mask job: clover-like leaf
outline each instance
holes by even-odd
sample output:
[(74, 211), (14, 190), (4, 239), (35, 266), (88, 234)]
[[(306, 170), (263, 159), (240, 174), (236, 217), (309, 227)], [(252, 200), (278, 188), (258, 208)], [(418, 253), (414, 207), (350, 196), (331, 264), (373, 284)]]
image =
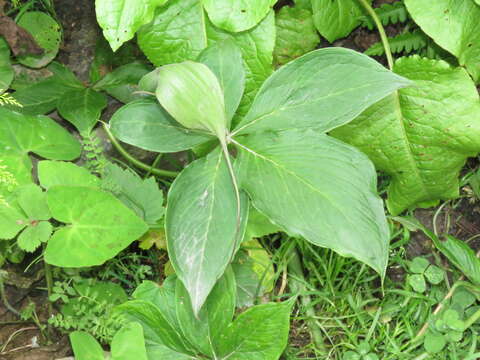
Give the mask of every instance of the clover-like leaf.
[(419, 58), (419, 56), (398, 59), (393, 69), (396, 73), (414, 81), (415, 85), (401, 90), (372, 106), (351, 123), (332, 132), (333, 136), (337, 137), (355, 146), (368, 155), (379, 169), (393, 177), (389, 186), (387, 204), (391, 214), (397, 214), (408, 208), (433, 205), (440, 199), (451, 199), (459, 196), (458, 173), (468, 157), (476, 155), (480, 150), (480, 103), (477, 89), (464, 69), (450, 67), (446, 62)]

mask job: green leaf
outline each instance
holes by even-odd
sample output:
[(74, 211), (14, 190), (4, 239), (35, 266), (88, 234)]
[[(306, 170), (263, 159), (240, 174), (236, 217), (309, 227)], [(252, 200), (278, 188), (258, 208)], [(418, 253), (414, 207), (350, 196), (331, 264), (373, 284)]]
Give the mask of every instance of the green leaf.
[(148, 360), (142, 326), (138, 323), (132, 322), (121, 328), (114, 336), (111, 345), (111, 360), (130, 360), (134, 359), (139, 360)]
[(40, 55), (22, 55), (17, 57), (17, 60), (22, 64), (34, 68), (40, 68), (45, 66), (55, 58), (58, 52), (60, 45), (62, 34), (60, 25), (51, 17), (47, 13), (38, 11), (33, 11), (22, 14), (17, 24), (22, 27), (30, 33), (40, 47), (44, 49), (44, 53)]
[(0, 94), (6, 91), (9, 87), (14, 77), (14, 71), (10, 61), (10, 50), (7, 43), (3, 38), (0, 38)]
[(229, 125), (241, 101), (245, 85), (245, 71), (243, 63), (242, 54), (239, 48), (232, 39), (226, 39), (225, 41), (219, 42), (209, 46), (199, 55), (197, 61), (208, 66), (218, 79), (224, 94), (225, 112), (228, 123)]
[(230, 360), (274, 360), (279, 358), (287, 344), (289, 328), (290, 314), (293, 303), (291, 300), (283, 303), (270, 303), (253, 307), (238, 316), (234, 322), (226, 329), (222, 333), (218, 341), (219, 347), (218, 355), (222, 358), (227, 358)]
[(281, 224), (283, 229), (293, 236), (301, 236), (316, 245), (329, 248), (344, 256), (351, 256), (369, 265), (383, 276), (385, 272), (388, 255), (389, 232), (384, 213), (383, 204), (376, 192), (376, 171), (368, 158), (356, 149), (314, 130), (308, 129), (254, 134), (240, 140), (238, 165), (241, 187), (250, 195), (254, 207), (269, 217), (276, 224)]
[(46, 198), (45, 194), (40, 187), (34, 184), (30, 184), (20, 187), (17, 191), (17, 201), (20, 207), (31, 220), (49, 220), (51, 216), (50, 211), (46, 202)]
[(416, 23), (421, 27), (424, 32), (432, 38), (437, 44), (457, 57), (460, 65), (465, 66), (476, 82), (480, 82), (480, 23), (478, 20), (480, 17), (480, 7), (471, 0), (459, 0), (452, 2), (449, 0), (440, 0), (433, 3), (426, 0), (406, 0), (405, 3), (410, 14)]
[(98, 342), (89, 334), (85, 332), (81, 331), (72, 331), (69, 336), (74, 354), (76, 360), (104, 360), (104, 355), (103, 350)]
[(246, 230), (245, 237), (244, 241), (248, 241), (254, 238), (258, 238), (275, 233), (280, 232), (282, 229), (278, 226), (272, 223), (270, 219), (261, 213), (257, 210), (251, 206), (249, 213), (248, 222)]
[(236, 287), (235, 278), (232, 270), (228, 268), (223, 277), (219, 279), (209, 295), (205, 303), (197, 317), (193, 313), (189, 295), (181, 281), (177, 280), (176, 293), (176, 312), (180, 326), (185, 337), (200, 353), (209, 355), (215, 357), (217, 346), (218, 348), (217, 340), (233, 319), (235, 310), (236, 292)]
[(408, 284), (412, 287), (414, 291), (421, 293), (424, 293), (426, 290), (426, 284), (424, 276), (421, 274), (416, 274), (412, 275), (409, 275), (407, 279)]
[(206, 157), (195, 161), (185, 168), (175, 180), (169, 191), (166, 215), (166, 230), (169, 256), (176, 273), (189, 292), (194, 312), (197, 314), (217, 281), (222, 275), (233, 256), (243, 237), (248, 208), (248, 198), (242, 194), (241, 203), (240, 222), (237, 221), (237, 202), (233, 185), (224, 156), (221, 152), (217, 150)]
[(21, 249), (28, 252), (33, 252), (42, 244), (40, 243), (45, 243), (49, 240), (52, 233), (53, 229), (52, 225), (46, 221), (35, 222), (30, 222), (24, 231), (20, 235), (18, 238), (17, 243), (20, 248)]
[(401, 87), (408, 86), (410, 82), (394, 74), (372, 59), (364, 55), (345, 48), (326, 48), (311, 52), (293, 61), (277, 70), (263, 85), (256, 97), (249, 112), (238, 126), (234, 133), (244, 134), (267, 130), (280, 130), (306, 128), (315, 128), (325, 132), (329, 131), (352, 120), (369, 106)]
[(424, 274), (427, 280), (432, 284), (437, 285), (441, 283), (444, 279), (445, 278), (445, 274), (444, 270), (434, 265), (430, 265)]
[(444, 348), (446, 344), (446, 340), (443, 334), (435, 334), (431, 332), (427, 332), (424, 342), (424, 344), (425, 350), (429, 353), (433, 354), (438, 353)]
[(149, 225), (154, 225), (163, 217), (165, 210), (163, 206), (163, 193), (159, 188), (153, 176), (146, 179), (141, 178), (130, 170), (122, 168), (112, 163), (108, 163), (104, 168), (103, 182), (113, 187), (113, 194), (127, 206), (132, 210)]
[(361, 3), (357, 0), (311, 0), (315, 25), (319, 32), (324, 37), (331, 43), (340, 38), (348, 36), (352, 30), (360, 24), (361, 17), (363, 13), (363, 9)]
[(150, 99), (143, 99), (134, 101), (120, 108), (112, 117), (110, 121), (111, 131), (119, 140), (146, 150), (164, 153), (186, 150), (215, 138), (204, 133), (186, 129), (177, 122), (160, 106), (156, 100)]
[(105, 95), (88, 88), (75, 90), (66, 92), (60, 99), (59, 97), (57, 108), (61, 116), (74, 125), (81, 134), (89, 134), (99, 119), (102, 111), (107, 105), (107, 99)]
[[(235, 274), (235, 281), (237, 285), (236, 296), (236, 306), (240, 308), (244, 307), (253, 306), (257, 295), (257, 290), (261, 289), (260, 279), (254, 268), (254, 261), (249, 257), (247, 252), (242, 249), (237, 253), (235, 260), (232, 262), (231, 266)], [(261, 290), (258, 295), (261, 295)]]
[(7, 240), (12, 239), (26, 226), (28, 219), (15, 208), (8, 204), (0, 204), (0, 239), (5, 239)]
[(230, 32), (241, 32), (250, 29), (259, 23), (268, 13), (277, 1), (278, 0), (258, 0), (254, 1), (248, 0), (204, 0), (203, 4), (208, 14), (209, 18), (215, 26)]
[(183, 353), (176, 352), (165, 346), (161, 345), (149, 345), (147, 348), (148, 359), (157, 359), (180, 360), (197, 360), (197, 358)]
[(334, 131), (332, 135), (357, 147), (371, 158), (378, 170), (384, 171), (392, 177), (388, 190), (387, 204), (391, 213), (395, 215), (408, 208), (419, 206), (431, 206), (435, 201), (459, 197), (458, 173), (463, 166), (467, 157), (474, 156), (480, 151), (480, 123), (471, 119), (480, 118), (480, 106), (479, 97), (475, 86), (464, 70), (460, 68), (451, 68), (446, 62), (426, 59), (414, 56), (397, 60), (394, 67), (395, 72), (414, 81), (415, 86), (403, 89), (369, 108), (350, 124)]
[(111, 194), (94, 188), (77, 186), (59, 186), (50, 187), (47, 193), (47, 201), (52, 214), (53, 218), (69, 225), (56, 231), (48, 243), (45, 253), (45, 261), (53, 265), (64, 267), (82, 267), (99, 265), (112, 258), (131, 243), (145, 233), (148, 228), (146, 224)]
[(414, 273), (419, 274), (423, 274), (427, 268), (430, 264), (428, 260), (426, 258), (422, 257), (415, 257), (412, 261), (408, 263), (408, 267), (411, 272)]
[(348, 351), (343, 355), (342, 360), (362, 360), (360, 355), (353, 351)]
[(283, 65), (296, 58), (303, 55), (308, 52), (314, 50), (320, 41), (317, 31), (313, 23), (312, 11), (296, 6), (295, 7), (283, 6), (276, 15), (276, 30), (277, 34), (274, 52), (274, 61), (276, 65)]
[(194, 60), (207, 45), (207, 39), (205, 29), (205, 16), (202, 4), (200, 0), (169, 0), (165, 6), (157, 8), (153, 21), (149, 24), (142, 27), (138, 32), (138, 43), (141, 49), (150, 61), (157, 66), (185, 61), (186, 60)]
[(81, 186), (92, 187), (96, 188), (100, 187), (100, 179), (92, 174), (86, 169), (84, 168), (69, 162), (51, 161), (45, 160), (38, 163), (38, 176), (41, 186), (46, 189), (56, 185)]
[(125, 42), (133, 38), (136, 32), (142, 25), (147, 24), (153, 19), (155, 7), (161, 5), (167, 0), (145, 0), (141, 1), (129, 0), (97, 0), (95, 3), (96, 14), (98, 23), (103, 30), (103, 34), (108, 41), (113, 51), (115, 51)]
[(158, 82), (156, 92), (156, 96), (162, 106), (172, 117), (186, 128), (195, 130), (211, 132), (223, 141), (225, 137), (227, 125), (227, 120), (225, 114), (224, 98), (221, 86), (215, 74), (204, 64), (188, 61), (182, 63), (166, 65), (161, 68), (158, 72)]
[(174, 351), (182, 353), (190, 353), (187, 349), (182, 335), (179, 330), (172, 326), (165, 317), (159, 308), (152, 304), (152, 303), (140, 300), (133, 300), (120, 305), (116, 307), (116, 312), (117, 311), (129, 320), (142, 324), (145, 340), (148, 347), (156, 345), (164, 345)]

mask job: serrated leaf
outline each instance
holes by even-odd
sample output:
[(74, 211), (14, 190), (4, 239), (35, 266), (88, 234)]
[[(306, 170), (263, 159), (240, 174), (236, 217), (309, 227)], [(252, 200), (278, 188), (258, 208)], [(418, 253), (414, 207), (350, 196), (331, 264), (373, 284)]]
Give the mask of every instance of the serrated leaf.
[(223, 91), (226, 117), (229, 125), (239, 105), (243, 95), (245, 84), (245, 70), (243, 65), (242, 52), (232, 39), (227, 40), (219, 42), (208, 47), (199, 55), (197, 61), (208, 66), (211, 71), (216, 75)]
[(427, 0), (406, 0), (405, 3), (410, 14), (415, 22), (421, 27), (424, 32), (432, 38), (437, 44), (457, 57), (460, 64), (466, 67), (469, 72), (477, 83), (480, 81), (480, 20), (480, 7), (471, 0), (458, 0), (453, 2), (449, 0), (440, 0), (433, 3)]
[(46, 243), (49, 239), (52, 233), (53, 229), (52, 225), (46, 221), (41, 221), (39, 222), (30, 222), (26, 228), (22, 232), (18, 238), (17, 243), (20, 249), (28, 252), (32, 252), (36, 250), (42, 243)]
[(267, 79), (258, 93), (248, 113), (233, 133), (245, 134), (268, 130), (277, 131), (289, 129), (312, 128), (327, 132), (352, 120), (369, 106), (401, 87), (409, 86), (410, 82), (394, 74), (372, 59), (364, 55), (345, 48), (326, 48), (311, 52), (297, 59), (282, 67)]
[(38, 163), (38, 176), (41, 186), (46, 189), (56, 185), (80, 186), (93, 187), (98, 188), (100, 185), (100, 179), (90, 173), (87, 169), (69, 162), (53, 161), (44, 160)]
[(0, 38), (0, 95), (8, 89), (14, 77), (14, 71), (10, 59), (10, 50), (6, 41), (2, 38)]
[(104, 168), (103, 182), (115, 186), (114, 195), (133, 211), (149, 225), (155, 225), (163, 216), (165, 212), (163, 205), (163, 193), (156, 182), (154, 177), (150, 177), (146, 179), (142, 179), (138, 175), (127, 169), (123, 169), (112, 163), (108, 163)]
[(40, 68), (45, 66), (55, 58), (58, 52), (62, 35), (60, 25), (50, 16), (46, 12), (34, 11), (30, 11), (22, 14), (17, 24), (22, 27), (30, 33), (40, 47), (44, 49), (44, 53), (40, 55), (22, 55), (17, 57), (17, 60), (22, 64), (34, 68)]
[(348, 36), (352, 30), (360, 24), (360, 20), (363, 13), (363, 9), (361, 3), (356, 0), (311, 0), (315, 25), (319, 32), (324, 37), (331, 43), (340, 38)]
[(141, 1), (131, 0), (95, 0), (96, 17), (105, 37), (108, 41), (113, 51), (118, 50), (123, 43), (133, 38), (136, 32), (142, 25), (147, 24), (153, 19), (156, 6), (161, 5), (167, 0), (145, 0)]
[(350, 256), (366, 263), (383, 276), (387, 265), (389, 233), (381, 200), (376, 193), (376, 171), (368, 158), (357, 150), (318, 131), (310, 130), (290, 130), (286, 131), (253, 134), (240, 140), (238, 166), (241, 186), (251, 197), (253, 206), (266, 215), (293, 236), (300, 236), (316, 245), (329, 248), (344, 256)]
[(111, 345), (111, 360), (130, 360), (134, 359), (139, 360), (148, 360), (142, 326), (138, 323), (132, 322), (121, 328), (114, 336)]
[(313, 23), (312, 12), (300, 7), (294, 7), (284, 6), (276, 14), (276, 42), (274, 52), (274, 61), (276, 65), (283, 65), (296, 58), (303, 55), (308, 52), (314, 50), (320, 41), (320, 38)]
[(77, 186), (65, 186), (59, 185), (50, 188), (47, 193), (47, 201), (53, 218), (68, 225), (58, 229), (49, 240), (45, 253), (45, 261), (53, 265), (64, 267), (80, 267), (100, 265), (113, 257), (146, 232), (148, 228), (146, 224), (111, 194), (94, 188)]
[(119, 140), (146, 150), (164, 153), (186, 150), (198, 145), (214, 139), (214, 137), (206, 134), (186, 129), (173, 119), (158, 103), (158, 101), (151, 99), (144, 99), (134, 101), (120, 108), (112, 117), (110, 121), (111, 131)]
[(235, 320), (220, 336), (218, 353), (221, 358), (227, 358), (233, 360), (274, 360), (279, 358), (287, 344), (289, 328), (290, 314), (293, 303), (291, 300), (286, 302), (264, 304), (253, 307), (238, 316)]
[(58, 101), (57, 108), (61, 116), (73, 124), (80, 133), (85, 135), (89, 134), (99, 119), (102, 111), (107, 105), (107, 99), (105, 95), (88, 88), (66, 92)]
[(250, 29), (259, 23), (269, 12), (277, 1), (278, 0), (258, 0), (254, 1), (250, 0), (204, 0), (203, 4), (208, 14), (210, 19), (214, 25), (224, 30), (231, 32), (241, 32)]
[(104, 355), (103, 350), (98, 342), (89, 334), (85, 332), (81, 331), (74, 331), (69, 334), (69, 336), (72, 347), (76, 360), (104, 360)]
[(185, 168), (175, 180), (169, 191), (166, 215), (166, 228), (169, 256), (176, 273), (189, 292), (194, 311), (197, 315), (199, 311), (216, 282), (220, 278), (241, 242), (248, 211), (248, 198), (242, 194), (241, 199), (241, 213), (240, 223), (237, 222), (237, 202), (234, 189), (224, 156), (221, 152), (217, 150), (206, 157), (195, 161)]
[(459, 193), (458, 173), (463, 166), (467, 157), (474, 156), (480, 151), (480, 104), (477, 90), (465, 70), (458, 68), (451, 68), (446, 62), (419, 58), (418, 56), (398, 59), (394, 67), (395, 72), (414, 81), (415, 86), (403, 89), (372, 106), (351, 123), (332, 132), (332, 135), (354, 145), (370, 157), (378, 169), (390, 175), (392, 180), (388, 188), (388, 197), (387, 204), (391, 213), (395, 215), (408, 208), (419, 206), (430, 206), (440, 199), (457, 198)]

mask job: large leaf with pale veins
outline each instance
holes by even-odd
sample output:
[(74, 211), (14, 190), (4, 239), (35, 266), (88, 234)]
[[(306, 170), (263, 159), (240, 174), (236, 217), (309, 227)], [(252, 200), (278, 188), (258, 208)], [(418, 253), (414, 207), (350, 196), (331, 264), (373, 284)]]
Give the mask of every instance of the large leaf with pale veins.
[(151, 99), (140, 99), (132, 102), (120, 108), (112, 117), (110, 121), (111, 131), (119, 140), (146, 150), (164, 153), (169, 152), (176, 152), (189, 149), (195, 146), (214, 139), (213, 137), (204, 133), (196, 132), (185, 128), (176, 121), (159, 105), (158, 101)]
[(242, 234), (248, 211), (248, 201), (246, 196), (242, 196), (241, 207), (241, 228), (237, 230), (237, 202), (231, 179), (224, 156), (220, 151), (215, 151), (205, 158), (197, 160), (188, 166), (176, 179), (169, 191), (166, 215), (166, 228), (169, 256), (177, 275), (182, 281), (189, 293), (194, 311), (197, 314), (217, 280), (221, 277), (239, 244), (238, 233)]
[(387, 262), (389, 233), (382, 203), (376, 192), (376, 173), (373, 165), (367, 157), (354, 148), (324, 134), (317, 130), (305, 129), (279, 132), (266, 132), (252, 135), (240, 140), (238, 166), (241, 186), (250, 196), (255, 207), (293, 236), (301, 236), (316, 245), (332, 249), (341, 255), (353, 257), (369, 265), (380, 274), (384, 275)]
[(47, 201), (53, 218), (68, 225), (57, 230), (49, 241), (45, 253), (45, 261), (53, 265), (64, 267), (82, 267), (99, 265), (112, 258), (147, 231), (147, 225), (130, 210), (111, 194), (91, 187), (57, 185), (50, 188), (47, 193)]
[(471, 0), (439, 0), (435, 1), (421, 0), (406, 0), (405, 3), (410, 14), (414, 20), (422, 29), (426, 33), (433, 38), (436, 43), (457, 57), (460, 64), (465, 66), (477, 83), (480, 81), (480, 7)]
[(235, 133), (253, 133), (264, 130), (279, 130), (303, 128), (315, 128), (325, 132), (351, 121), (369, 106), (388, 95), (393, 91), (401, 87), (408, 86), (410, 82), (384, 68), (383, 66), (367, 56), (345, 48), (326, 48), (311, 52), (297, 59), (282, 67), (267, 79), (258, 93), (248, 113), (239, 125)]
[(403, 89), (371, 107), (351, 123), (334, 131), (333, 135), (357, 147), (368, 155), (376, 165), (377, 169), (384, 171), (393, 177), (388, 190), (387, 207), (393, 214), (397, 214), (410, 207), (431, 205), (435, 200), (457, 198), (459, 189), (458, 175), (467, 157), (474, 156), (480, 151), (480, 104), (477, 89), (463, 68), (451, 68), (446, 62), (413, 57), (399, 59), (394, 66), (395, 72), (414, 81), (416, 86)]

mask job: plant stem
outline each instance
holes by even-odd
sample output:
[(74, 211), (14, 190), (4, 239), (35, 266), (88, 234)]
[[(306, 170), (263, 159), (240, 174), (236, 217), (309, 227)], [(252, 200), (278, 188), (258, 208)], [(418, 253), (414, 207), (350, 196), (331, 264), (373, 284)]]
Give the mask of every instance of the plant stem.
[(7, 310), (8, 310), (18, 316), (20, 316), (20, 313), (14, 308), (10, 304), (8, 301), (5, 290), (4, 283), (4, 274), (5, 272), (1, 270), (0, 271), (0, 296), (3, 303)]
[(116, 149), (124, 158), (135, 166), (141, 169), (148, 171), (153, 174), (157, 176), (162, 176), (166, 177), (175, 178), (179, 173), (175, 171), (172, 171), (155, 168), (140, 161), (136, 159), (127, 152), (120, 144), (110, 131), (107, 123), (102, 123), (105, 130), (109, 138), (113, 145)]
[(385, 52), (385, 53), (389, 67), (392, 71), (394, 62), (393, 63), (393, 58), (388, 40), (388, 36), (387, 36), (384, 28), (378, 16), (372, 7), (367, 0), (358, 0), (369, 14), (372, 18), (376, 25), (379, 32), (380, 36)]
[(293, 246), (288, 255), (289, 260), (287, 266), (289, 273), (289, 286), (293, 293), (299, 294), (301, 304), (305, 310), (306, 318), (307, 316), (306, 322), (311, 334), (313, 342), (319, 352), (326, 353), (323, 336), (319, 327), (315, 319), (316, 316), (314, 308), (311, 303), (312, 303), (311, 297), (307, 294), (307, 290), (305, 284), (305, 280), (303, 272), (303, 268), (299, 254), (295, 246)]
[[(44, 260), (43, 259), (45, 274), (46, 284), (47, 288), (48, 300), (48, 305), (49, 317), (51, 317), (53, 313), (53, 309), (52, 304), (50, 300), (50, 298), (53, 292), (53, 278), (51, 266)], [(44, 254), (45, 252), (46, 244), (43, 245), (44, 249)]]

